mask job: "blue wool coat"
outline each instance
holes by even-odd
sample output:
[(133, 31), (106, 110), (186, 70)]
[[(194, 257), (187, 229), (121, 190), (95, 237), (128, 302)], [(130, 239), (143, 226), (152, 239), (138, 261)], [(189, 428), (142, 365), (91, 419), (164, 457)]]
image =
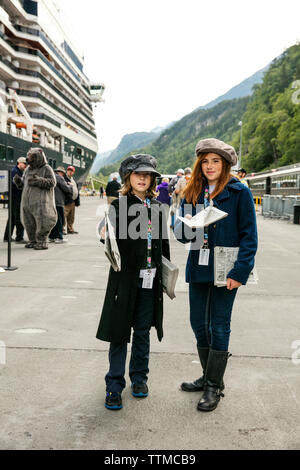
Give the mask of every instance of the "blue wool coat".
[[(208, 236), (210, 251), (209, 263), (207, 267), (198, 264), (199, 258), (199, 249), (194, 249), (190, 249), (186, 267), (186, 282), (191, 283), (211, 282), (214, 281), (214, 260), (213, 247), (217, 246), (236, 247), (240, 247), (237, 261), (227, 277), (236, 280), (242, 284), (246, 284), (248, 277), (254, 266), (254, 258), (257, 248), (257, 237), (256, 216), (252, 194), (249, 189), (235, 178), (232, 178), (221, 193), (213, 200), (215, 207), (228, 213), (227, 217), (213, 224), (209, 225)], [(191, 237), (187, 238), (187, 232), (183, 230), (184, 224), (177, 218), (175, 225), (174, 233), (177, 239), (182, 243), (187, 243), (191, 241)], [(189, 209), (184, 211), (184, 207), (187, 209), (185, 198), (181, 203), (180, 215), (183, 216), (190, 212), (191, 216), (196, 214), (196, 210), (195, 206), (189, 205)], [(199, 229), (193, 229), (200, 241), (198, 248), (203, 244), (203, 230)], [(203, 208), (204, 200), (204, 190), (199, 197), (198, 202)]]

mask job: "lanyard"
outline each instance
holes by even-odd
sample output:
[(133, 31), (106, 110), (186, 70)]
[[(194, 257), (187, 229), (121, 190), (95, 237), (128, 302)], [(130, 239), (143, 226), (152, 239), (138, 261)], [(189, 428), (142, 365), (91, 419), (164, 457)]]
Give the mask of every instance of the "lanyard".
[[(204, 192), (204, 209), (206, 209), (210, 204), (209, 188), (210, 187), (206, 186)], [(208, 226), (205, 226), (204, 229), (204, 238), (203, 249), (207, 249), (209, 248), (208, 237)]]
[[(152, 223), (150, 218), (148, 218), (147, 240), (147, 268), (151, 268), (151, 259), (152, 253), (151, 255), (152, 245)], [(147, 209), (151, 209), (151, 202), (149, 198), (146, 198), (145, 202), (144, 200), (144, 207), (147, 207)]]

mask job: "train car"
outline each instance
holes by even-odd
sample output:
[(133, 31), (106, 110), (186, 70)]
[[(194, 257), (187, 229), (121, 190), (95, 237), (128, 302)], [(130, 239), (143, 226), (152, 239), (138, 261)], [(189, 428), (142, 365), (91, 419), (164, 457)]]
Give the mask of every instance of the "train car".
[(245, 178), (254, 197), (257, 196), (263, 196), (264, 194), (288, 196), (291, 195), (300, 195), (300, 162), (292, 165), (282, 167), (262, 172), (248, 174)]

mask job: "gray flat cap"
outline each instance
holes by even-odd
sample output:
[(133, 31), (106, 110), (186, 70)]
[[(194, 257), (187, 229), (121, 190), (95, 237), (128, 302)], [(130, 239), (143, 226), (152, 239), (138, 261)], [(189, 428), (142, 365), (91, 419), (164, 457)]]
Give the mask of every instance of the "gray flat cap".
[(156, 171), (157, 161), (153, 156), (146, 154), (138, 154), (136, 155), (132, 155), (126, 158), (121, 164), (119, 169), (119, 173), (123, 183), (126, 176), (129, 172), (130, 173), (134, 171), (145, 172), (150, 172), (155, 174), (155, 176), (160, 176), (160, 173)]
[(215, 153), (224, 157), (233, 167), (237, 162), (237, 155), (235, 149), (231, 146), (227, 144), (220, 140), (213, 138), (208, 138), (210, 139), (205, 139), (198, 141), (195, 150), (196, 156), (199, 156), (200, 153)]

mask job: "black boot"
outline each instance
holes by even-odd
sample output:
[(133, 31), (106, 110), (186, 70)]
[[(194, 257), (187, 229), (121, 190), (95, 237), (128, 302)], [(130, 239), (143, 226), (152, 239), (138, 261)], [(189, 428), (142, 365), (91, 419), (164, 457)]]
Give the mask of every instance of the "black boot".
[(222, 391), (224, 388), (223, 378), (227, 364), (227, 360), (230, 355), (228, 351), (217, 351), (210, 349), (207, 364), (205, 375), (204, 393), (201, 399), (198, 404), (197, 409), (201, 411), (212, 411), (217, 407), (221, 397), (225, 397)]
[(193, 382), (185, 382), (181, 384), (181, 388), (183, 391), (190, 392), (196, 392), (203, 391), (204, 383), (204, 376), (209, 352), (209, 348), (199, 348), (198, 346), (198, 353), (200, 361), (203, 371), (203, 376)]

